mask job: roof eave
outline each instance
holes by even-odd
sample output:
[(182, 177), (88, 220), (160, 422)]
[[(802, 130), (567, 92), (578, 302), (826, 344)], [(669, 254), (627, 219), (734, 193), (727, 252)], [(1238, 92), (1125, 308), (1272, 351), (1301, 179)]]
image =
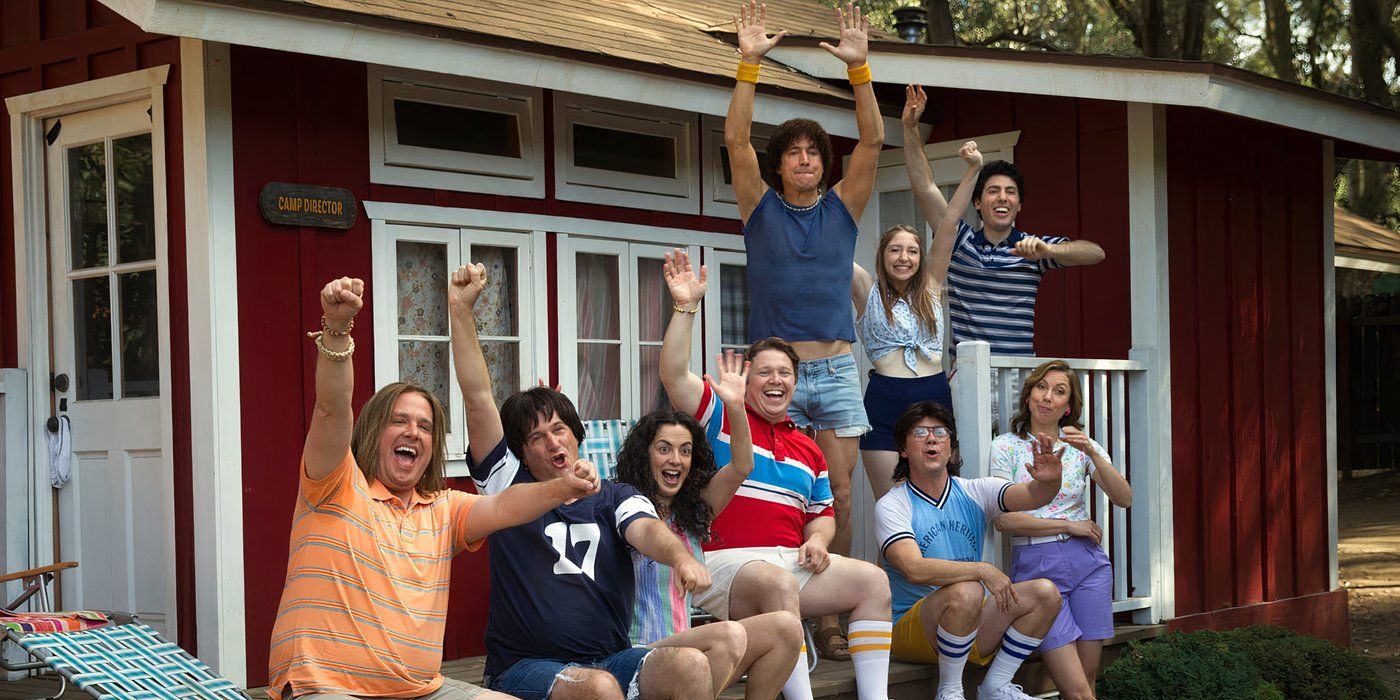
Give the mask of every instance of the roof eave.
[[(391, 20), (366, 18), (352, 13), (333, 13), (295, 4), (239, 0), (215, 3), (204, 0), (99, 0), (147, 32), (447, 74), (480, 78), (670, 108), (685, 104), (685, 110), (720, 116), (726, 115), (734, 83), (722, 77), (650, 64), (633, 64), (599, 55), (579, 55), (566, 49)], [(754, 121), (776, 124), (798, 115), (819, 120), (835, 136), (859, 138), (851, 102), (820, 94), (762, 86), (754, 105)], [(897, 117), (885, 117), (885, 145), (902, 146), (902, 130)]]
[[(1027, 56), (1005, 56), (991, 50), (974, 56), (967, 51), (939, 51), (872, 43), (871, 56), (876, 81), (892, 83), (915, 83), (950, 88), (1198, 107), (1272, 123), (1392, 153), (1400, 153), (1400, 113), (1328, 95), (1312, 95), (1271, 85), (1269, 79), (1252, 80), (1235, 76), (1231, 70), (1180, 69), (1166, 64), (1182, 62), (1142, 61), (1135, 67), (1132, 59), (1098, 60), (1093, 59), (1037, 61)], [(813, 42), (800, 38), (777, 45), (768, 56), (814, 77), (835, 80), (844, 77), (844, 68)]]

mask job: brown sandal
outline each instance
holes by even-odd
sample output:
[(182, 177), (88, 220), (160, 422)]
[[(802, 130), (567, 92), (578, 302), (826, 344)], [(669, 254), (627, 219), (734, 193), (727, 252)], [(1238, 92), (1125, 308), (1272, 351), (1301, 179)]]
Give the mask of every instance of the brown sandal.
[(813, 638), (818, 654), (823, 658), (834, 661), (843, 662), (852, 660), (848, 646), (848, 642), (839, 627), (828, 627), (816, 632)]

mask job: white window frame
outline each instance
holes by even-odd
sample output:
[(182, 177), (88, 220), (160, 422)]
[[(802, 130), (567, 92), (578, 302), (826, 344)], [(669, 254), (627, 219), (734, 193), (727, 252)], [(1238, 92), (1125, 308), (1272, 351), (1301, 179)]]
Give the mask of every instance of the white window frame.
[(722, 296), (723, 266), (727, 264), (742, 265), (747, 270), (747, 254), (741, 251), (712, 248), (706, 248), (705, 252), (710, 280), (705, 297), (705, 346), (708, 354), (718, 354), (729, 348), (747, 348), (748, 342), (741, 345), (727, 345), (723, 343), (723, 311)]
[[(371, 65), (368, 72), (369, 124), (371, 182), (377, 183), (501, 195), (541, 198), (545, 197), (545, 160), (543, 114), (543, 90), (536, 88)], [(413, 101), (514, 115), (520, 126), (521, 159), (402, 145), (398, 143), (393, 105), (395, 98), (407, 98)]]
[[(373, 246), (373, 287), (375, 354), (374, 376), (376, 389), (400, 379), (398, 346), (397, 307), (398, 302), (397, 245), (400, 241), (446, 244), (448, 275), (458, 265), (470, 262), (472, 245), (516, 248), (517, 298), (516, 303), (518, 338), (490, 336), (490, 340), (511, 339), (519, 341), (519, 386), (526, 389), (547, 372), (548, 364), (547, 319), (547, 307), (542, 295), (531, 293), (544, 287), (545, 235), (542, 231), (514, 231), (373, 220), (372, 228)], [(449, 363), (449, 415), (453, 429), (447, 436), (447, 477), (469, 476), (465, 460), (466, 449), (470, 439), (466, 428), (465, 403), (453, 369)]]
[[(561, 200), (649, 209), (688, 214), (699, 214), (700, 184), (698, 169), (697, 119), (692, 113), (565, 93), (556, 93), (554, 103), (555, 159), (555, 196)], [(669, 138), (675, 143), (676, 179), (623, 173), (574, 165), (573, 127), (575, 123)]]
[[(621, 339), (620, 404), (621, 419), (640, 419), (640, 364), (639, 341), (640, 311), (636, 294), (635, 273), (639, 259), (660, 259), (674, 247), (626, 240), (584, 237), (559, 234), (558, 261), (559, 373), (567, 394), (577, 392), (579, 385), (576, 280), (576, 254), (585, 253), (615, 256), (619, 267), (618, 306)], [(703, 375), (704, 367), (702, 333), (694, 333), (692, 339), (690, 371)], [(700, 260), (701, 247), (697, 245), (685, 246), (694, 262)], [(591, 420), (597, 416), (580, 416)]]
[[(705, 154), (703, 176), (709, 195), (702, 203), (703, 215), (736, 219), (740, 218), (736, 195), (731, 184), (725, 183), (721, 149), (725, 148), (724, 118), (712, 115), (702, 115), (702, 144)], [(757, 123), (751, 125), (750, 141), (756, 150), (764, 150), (776, 127)]]

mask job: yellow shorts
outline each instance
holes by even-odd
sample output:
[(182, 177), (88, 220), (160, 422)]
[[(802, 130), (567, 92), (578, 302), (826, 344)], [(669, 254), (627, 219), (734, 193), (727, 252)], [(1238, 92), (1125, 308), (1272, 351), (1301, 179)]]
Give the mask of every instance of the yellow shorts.
[[(921, 619), (921, 609), (928, 597), (924, 597), (914, 604), (894, 625), (892, 631), (891, 656), (896, 660), (913, 663), (938, 664), (938, 654), (934, 645), (925, 633)], [(994, 649), (986, 657), (979, 653), (975, 640), (968, 655), (969, 662), (982, 666), (989, 665), (998, 650)]]

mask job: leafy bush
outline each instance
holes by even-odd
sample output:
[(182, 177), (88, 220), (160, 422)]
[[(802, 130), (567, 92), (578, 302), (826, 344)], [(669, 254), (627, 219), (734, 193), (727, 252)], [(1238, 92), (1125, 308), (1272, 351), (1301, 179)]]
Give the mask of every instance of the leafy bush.
[(1144, 700), (1160, 698), (1195, 700), (1379, 700), (1392, 697), (1367, 661), (1357, 654), (1325, 640), (1299, 635), (1277, 627), (1256, 626), (1221, 632), (1172, 633), (1148, 642), (1132, 642), (1124, 654), (1106, 669), (1097, 687), (1103, 700)]

